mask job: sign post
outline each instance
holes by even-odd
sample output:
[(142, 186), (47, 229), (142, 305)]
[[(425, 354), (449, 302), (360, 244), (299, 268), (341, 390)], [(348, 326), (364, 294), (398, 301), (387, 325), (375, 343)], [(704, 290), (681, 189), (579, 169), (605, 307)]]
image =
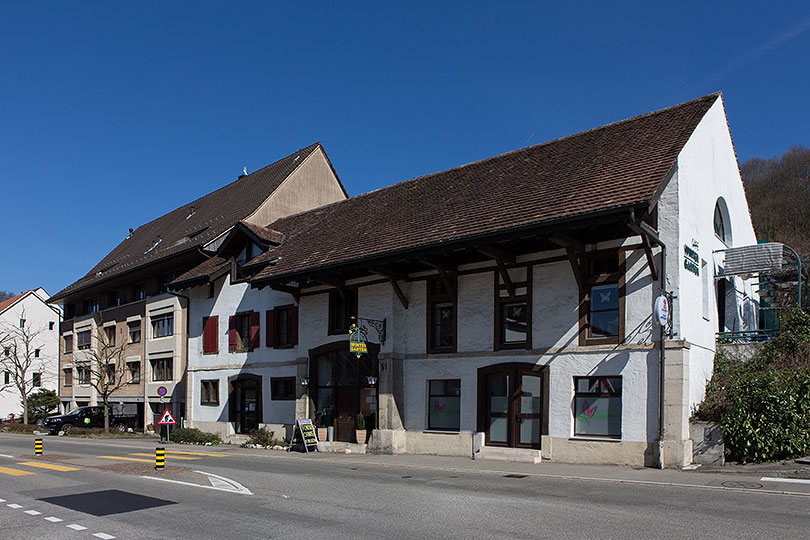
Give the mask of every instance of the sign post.
[(164, 412), (161, 418), (157, 424), (163, 426), (163, 425), (167, 426), (167, 442), (171, 443), (170, 442), (170, 428), (169, 426), (178, 424), (172, 415), (168, 407)]

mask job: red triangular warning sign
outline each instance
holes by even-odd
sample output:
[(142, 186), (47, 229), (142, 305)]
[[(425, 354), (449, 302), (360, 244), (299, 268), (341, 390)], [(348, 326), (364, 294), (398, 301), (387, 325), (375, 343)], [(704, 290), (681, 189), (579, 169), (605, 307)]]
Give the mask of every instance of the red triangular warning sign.
[(177, 423), (171, 413), (169, 409), (166, 409), (163, 414), (161, 418), (158, 422), (158, 425), (176, 425)]

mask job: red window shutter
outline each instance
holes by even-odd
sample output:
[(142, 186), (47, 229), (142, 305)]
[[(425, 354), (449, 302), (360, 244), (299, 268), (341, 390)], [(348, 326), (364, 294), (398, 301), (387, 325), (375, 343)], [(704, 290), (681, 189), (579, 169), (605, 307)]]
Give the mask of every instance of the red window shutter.
[(236, 316), (229, 316), (229, 351), (232, 352), (236, 350), (237, 346)]
[(291, 345), (298, 345), (298, 306), (293, 306), (291, 310)]
[(266, 347), (274, 347), (274, 310), (268, 310), (266, 313)]
[(251, 349), (256, 349), (260, 347), (260, 313), (255, 311), (251, 313), (250, 340), (251, 345)]
[(203, 339), (203, 353), (218, 353), (218, 316), (213, 316), (211, 317), (205, 318), (204, 328), (203, 330), (204, 334)]

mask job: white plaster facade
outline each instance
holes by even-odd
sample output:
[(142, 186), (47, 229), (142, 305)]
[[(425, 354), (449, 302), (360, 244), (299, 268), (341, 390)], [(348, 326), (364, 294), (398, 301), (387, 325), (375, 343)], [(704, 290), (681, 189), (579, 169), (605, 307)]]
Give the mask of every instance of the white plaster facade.
[[(15, 339), (22, 350), (23, 345), (20, 333), (21, 328), (31, 339), (31, 364), (26, 374), (27, 387), (37, 390), (34, 379), (37, 373), (40, 381), (39, 388), (56, 391), (58, 383), (58, 336), (61, 313), (58, 307), (49, 306), (46, 301), (49, 296), (44, 289), (39, 288), (25, 292), (11, 300), (0, 313), (0, 335)], [(4, 419), (13, 413), (21, 422), (22, 414), (21, 396), (14, 384), (14, 370), (0, 358), (0, 418)], [(11, 343), (5, 343), (0, 346), (0, 355), (4, 355), (4, 347)]]
[[(437, 276), (435, 272), (412, 273), (398, 283), (409, 305), (406, 309), (387, 280), (374, 278), (347, 281), (344, 286), (358, 289), (358, 317), (386, 321), (387, 338), (379, 348), (378, 425), (369, 446), (377, 451), (449, 454), (473, 456), (482, 450), (480, 368), (517, 364), (544, 374), (546, 427), (540, 446), (543, 458), (571, 462), (684, 465), (692, 460), (687, 421), (694, 406), (701, 401), (712, 370), (718, 318), (715, 276), (723, 258), (715, 250), (756, 243), (722, 103), (719, 97), (693, 131), (661, 189), (657, 211), (657, 231), (666, 249), (666, 289), (673, 294), (671, 329), (665, 331), (665, 353), (663, 441), (659, 432), (660, 327), (653, 321), (653, 304), (662, 291), (653, 276), (639, 234), (611, 242), (585, 244), (586, 253), (615, 249), (623, 263), (623, 340), (619, 345), (580, 342), (580, 288), (563, 249), (520, 255), (508, 270), (514, 282), (531, 277), (530, 346), (523, 349), (496, 350), (495, 293), (500, 274), (494, 262), (461, 265), (457, 272), (456, 347), (453, 353), (428, 354), (428, 296), (425, 278)], [(330, 286), (308, 286), (299, 299), (298, 347), (281, 350), (263, 347), (247, 353), (228, 353), (221, 345), (227, 342), (227, 316), (247, 309), (263, 313), (275, 305), (291, 303), (291, 295), (231, 283), (227, 276), (212, 299), (207, 297), (207, 287), (197, 287), (191, 293), (191, 326), (189, 336), (189, 389), (193, 426), (230, 435), (234, 428), (227, 423), (227, 380), (245, 371), (263, 376), (264, 424), (291, 424), (297, 418), (312, 416), (312, 393), (300, 385), (311, 372), (312, 350), (347, 339), (346, 335), (328, 335)], [(575, 437), (575, 377), (597, 377), (621, 377), (621, 432), (619, 438)], [(428, 383), (440, 379), (460, 380), (460, 416), (458, 432), (428, 430)], [(756, 296), (751, 283), (734, 278), (734, 292), (726, 298), (726, 327), (739, 330), (756, 328)], [(297, 404), (272, 402), (267, 385), (271, 376), (296, 376)], [(213, 356), (201, 353), (202, 316), (219, 315), (220, 351)], [(219, 405), (202, 406), (196, 396), (203, 378), (219, 380)], [(728, 208), (726, 242), (714, 235), (714, 207), (721, 197)], [(697, 275), (684, 268), (684, 245), (698, 252), (703, 265)], [(659, 268), (663, 249), (654, 246), (651, 256)]]

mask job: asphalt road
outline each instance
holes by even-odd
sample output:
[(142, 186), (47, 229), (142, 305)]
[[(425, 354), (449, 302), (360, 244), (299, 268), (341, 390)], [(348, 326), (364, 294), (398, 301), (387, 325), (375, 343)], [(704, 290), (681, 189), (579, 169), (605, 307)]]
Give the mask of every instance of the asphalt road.
[(765, 481), (753, 476), (691, 473), (620, 467), (577, 466), (548, 463), (529, 465), (422, 456), (307, 455), (229, 447), (167, 445), (167, 469), (157, 473), (153, 467), (154, 442), (137, 439), (84, 439), (44, 437), (45, 455), (33, 457), (33, 436), (0, 435), (0, 539), (125, 539), (358, 538), (646, 538), (753, 538), (784, 539), (810, 538), (810, 484)]

